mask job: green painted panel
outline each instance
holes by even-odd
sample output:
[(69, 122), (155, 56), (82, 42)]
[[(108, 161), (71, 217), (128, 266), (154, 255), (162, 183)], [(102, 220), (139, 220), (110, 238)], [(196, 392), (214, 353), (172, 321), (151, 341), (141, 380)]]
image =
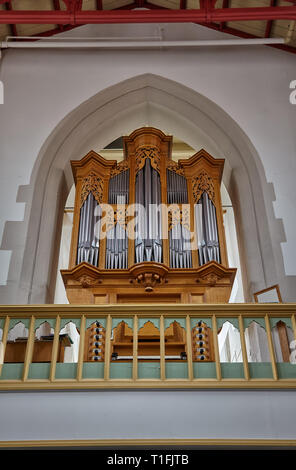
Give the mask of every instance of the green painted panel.
[(186, 361), (182, 362), (180, 361), (178, 362), (170, 361), (165, 363), (166, 378), (169, 379), (175, 378), (188, 379), (188, 366)]
[(4, 318), (0, 318), (0, 328), (3, 329), (5, 321), (5, 319)]
[(194, 378), (203, 378), (201, 379), (210, 378), (216, 378), (216, 366), (214, 362), (193, 362), (193, 368)]
[(278, 375), (280, 379), (287, 378), (291, 378), (295, 379), (296, 377), (296, 364), (292, 363), (277, 363), (277, 365)]
[(92, 319), (94, 318), (87, 318), (86, 321), (86, 329), (90, 327), (91, 325), (97, 321), (98, 321), (103, 328), (106, 328), (106, 318)]
[(255, 322), (265, 329), (266, 329), (265, 321), (264, 318), (245, 318), (243, 319), (244, 327), (245, 329), (249, 327), (249, 326), (253, 321)]
[(140, 318), (138, 322), (138, 329), (141, 329), (144, 325), (146, 323), (149, 321), (154, 324), (154, 326), (158, 329), (160, 329), (160, 319), (158, 318)]
[(24, 364), (22, 363), (6, 363), (8, 364), (3, 364), (2, 373), (0, 377), (0, 380), (18, 380), (22, 379), (23, 369)]
[(77, 373), (77, 363), (57, 363), (56, 366), (56, 371), (55, 378), (58, 379), (76, 379)]
[(261, 363), (249, 363), (249, 367), (250, 377), (253, 378), (273, 378), (272, 368), (271, 363), (267, 362), (263, 362)]
[(47, 379), (49, 378), (50, 368), (50, 363), (31, 363), (30, 365), (28, 377), (30, 379)]
[(83, 366), (83, 372), (82, 377), (85, 379), (90, 378), (94, 378), (103, 379), (104, 377), (104, 362), (90, 362), (88, 363), (84, 363)]
[(281, 321), (285, 323), (286, 325), (292, 329), (292, 325), (291, 318), (287, 317), (288, 318), (274, 317), (270, 317), (269, 319), (271, 328), (275, 327), (278, 322)]
[(186, 319), (184, 318), (165, 318), (164, 321), (164, 328), (167, 329), (171, 324), (171, 323), (175, 322), (175, 321), (179, 323), (179, 325), (185, 329), (186, 327)]
[(114, 362), (110, 362), (110, 378), (113, 379), (131, 379), (132, 377), (132, 373), (133, 363), (131, 362), (122, 362), (118, 363)]
[(149, 378), (160, 379), (160, 362), (156, 361), (158, 362), (138, 362), (138, 378), (141, 379)]
[(133, 329), (133, 318), (113, 318), (112, 321), (112, 329), (114, 329), (117, 325), (123, 321), (132, 329)]
[(239, 323), (238, 318), (233, 318), (229, 317), (231, 318), (217, 318), (217, 326), (218, 330), (224, 326), (222, 325), (226, 322), (228, 322), (230, 323), (236, 328), (239, 330)]
[(80, 328), (81, 320), (81, 318), (77, 318), (69, 319), (63, 318), (65, 319), (61, 319), (60, 328), (61, 329), (63, 329), (66, 325), (67, 324), (71, 322), (75, 324), (78, 329)]
[(55, 318), (45, 319), (39, 319), (39, 318), (35, 320), (35, 330), (41, 326), (39, 325), (41, 325), (46, 322), (54, 329), (55, 328), (56, 320)]
[(20, 319), (12, 318), (11, 317), (9, 325), (9, 329), (11, 329), (17, 324), (21, 322), (22, 323), (23, 323), (26, 328), (29, 328), (30, 324), (30, 318), (24, 318)]
[(209, 328), (212, 328), (212, 319), (210, 318), (201, 318), (193, 317), (195, 318), (191, 318), (191, 329), (197, 326), (198, 322), (201, 321), (205, 323)]
[(244, 378), (244, 374), (243, 363), (221, 363), (221, 368), (222, 378)]

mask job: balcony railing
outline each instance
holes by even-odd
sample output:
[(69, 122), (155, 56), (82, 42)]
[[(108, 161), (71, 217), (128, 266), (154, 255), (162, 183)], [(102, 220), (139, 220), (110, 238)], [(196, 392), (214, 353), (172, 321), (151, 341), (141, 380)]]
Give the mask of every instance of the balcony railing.
[(296, 324), (295, 320), (296, 304), (286, 304), (168, 305), (154, 304), (136, 305), (118, 304), (93, 306), (53, 305), (1, 306), (0, 311), (0, 390), (41, 389), (129, 388), (296, 388)]

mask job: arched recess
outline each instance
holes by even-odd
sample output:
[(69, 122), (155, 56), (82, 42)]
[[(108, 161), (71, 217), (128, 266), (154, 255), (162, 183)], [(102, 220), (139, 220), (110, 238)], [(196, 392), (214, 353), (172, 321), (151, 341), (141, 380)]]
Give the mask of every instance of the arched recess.
[(251, 141), (233, 119), (214, 103), (197, 92), (169, 79), (150, 74), (145, 74), (124, 81), (100, 92), (71, 112), (59, 123), (43, 145), (35, 164), (31, 180), (34, 190), (28, 225), (28, 231), (19, 284), (19, 303), (45, 303), (52, 302), (54, 293), (54, 285), (63, 207), (73, 180), (70, 167), (70, 160), (78, 160), (91, 149), (102, 148), (119, 136), (128, 134), (138, 127), (148, 125), (156, 127), (177, 136), (199, 151), (201, 141), (205, 142), (206, 149), (216, 157), (227, 159), (223, 180), (233, 202), (237, 227), (245, 294), (247, 300), (252, 300), (252, 292), (278, 282), (284, 278), (284, 273), (279, 234), (274, 232), (275, 223), (272, 206), (273, 194), (266, 180), (262, 163)]

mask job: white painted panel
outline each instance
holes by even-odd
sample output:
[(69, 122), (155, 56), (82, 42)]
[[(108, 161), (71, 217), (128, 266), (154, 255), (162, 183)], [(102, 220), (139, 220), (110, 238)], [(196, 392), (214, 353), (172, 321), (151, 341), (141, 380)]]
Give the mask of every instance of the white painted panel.
[(1, 392), (0, 397), (0, 413), (1, 419), (0, 440), (87, 439), (257, 439), (296, 439), (296, 426), (295, 391), (205, 391), (118, 391), (64, 392), (27, 392), (11, 393)]

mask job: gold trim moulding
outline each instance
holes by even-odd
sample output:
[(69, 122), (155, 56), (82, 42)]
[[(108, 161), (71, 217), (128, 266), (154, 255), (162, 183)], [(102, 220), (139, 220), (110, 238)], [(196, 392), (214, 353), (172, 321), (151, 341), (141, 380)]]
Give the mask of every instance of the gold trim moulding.
[(29, 379), (25, 381), (20, 380), (0, 381), (0, 391), (10, 391), (15, 390), (19, 391), (26, 390), (77, 390), (100, 389), (108, 390), (109, 389), (131, 389), (135, 390), (140, 389), (181, 389), (185, 390), (208, 389), (283, 389), (296, 389), (296, 379), (281, 379), (277, 380), (263, 379), (252, 379), (248, 380), (242, 379), (197, 379), (189, 380), (167, 379), (163, 380), (147, 379), (139, 379), (135, 380), (131, 379), (111, 379), (107, 380), (101, 379), (83, 379), (80, 381), (73, 379), (56, 379), (52, 382), (44, 380)]
[(59, 315), (66, 317), (73, 315), (77, 318), (87, 314), (90, 318), (99, 315), (106, 315), (110, 314), (116, 316), (123, 315), (133, 317), (134, 313), (141, 317), (146, 317), (148, 313), (152, 317), (163, 315), (167, 317), (174, 316), (178, 313), (185, 316), (189, 314), (192, 317), (204, 315), (211, 317), (214, 313), (218, 317), (233, 316), (238, 317), (240, 314), (246, 317), (252, 317), (256, 315), (259, 317), (264, 317), (268, 311), (268, 317), (277, 316), (281, 314), (292, 315), (296, 313), (296, 303), (274, 304), (275, 303), (257, 304), (253, 303), (231, 304), (178, 304), (174, 303), (170, 304), (160, 304), (156, 303), (142, 304), (109, 304), (99, 305), (61, 304), (9, 305), (0, 305), (0, 317), (7, 315), (11, 317), (18, 317), (24, 314), (27, 316), (33, 315), (37, 318), (44, 318), (44, 314), (51, 317)]
[(267, 447), (296, 447), (296, 439), (292, 439), (288, 440), (284, 439), (90, 439), (88, 440), (75, 439), (71, 440), (56, 440), (4, 441), (0, 441), (0, 448), (11, 448), (50, 447), (112, 447), (117, 448), (120, 446), (145, 446), (149, 447), (158, 446), (227, 446), (258, 447), (260, 446)]

